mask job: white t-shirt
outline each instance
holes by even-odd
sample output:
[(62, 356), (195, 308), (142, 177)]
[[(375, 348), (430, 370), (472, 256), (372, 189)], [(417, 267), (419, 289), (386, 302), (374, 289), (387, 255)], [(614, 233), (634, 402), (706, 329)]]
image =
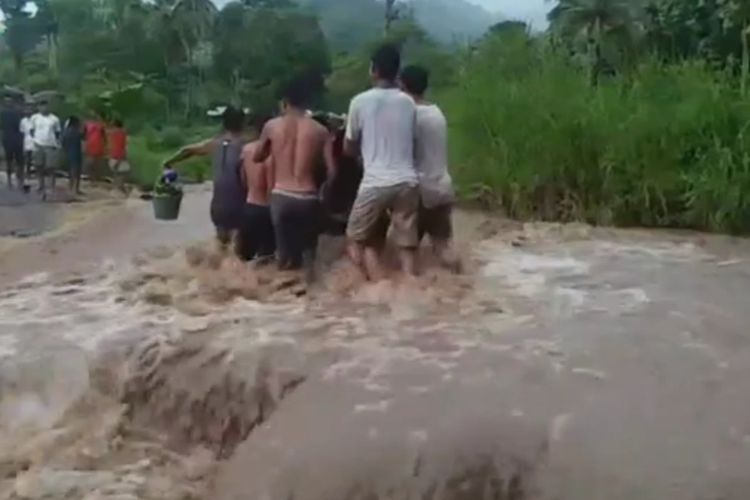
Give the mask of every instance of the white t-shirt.
[(421, 104), (417, 106), (415, 157), (415, 164), (419, 179), (419, 183), (422, 200), (425, 207), (430, 208), (449, 203), (453, 203), (455, 196), (452, 179), (448, 170), (447, 137), (447, 122), (445, 116), (437, 105), (431, 104)]
[(31, 124), (33, 132), (33, 139), (35, 147), (59, 147), (59, 142), (58, 138), (61, 132), (61, 127), (59, 119), (53, 114), (44, 115), (37, 113), (31, 117)]
[(352, 141), (360, 141), (363, 160), (364, 174), (360, 189), (375, 187), (387, 187), (405, 183), (416, 185), (418, 181), (414, 165), (414, 144), (416, 117), (416, 105), (410, 97), (397, 89), (374, 88), (355, 97), (351, 102), (348, 118), (346, 138)]
[(31, 121), (31, 117), (23, 117), (20, 123), (20, 131), (23, 135), (24, 143), (24, 151), (34, 151), (34, 141), (31, 132), (32, 128)]

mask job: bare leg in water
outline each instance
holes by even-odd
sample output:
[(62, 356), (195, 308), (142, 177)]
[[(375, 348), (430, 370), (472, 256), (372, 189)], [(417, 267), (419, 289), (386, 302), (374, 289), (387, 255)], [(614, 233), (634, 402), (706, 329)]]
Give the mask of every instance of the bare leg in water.
[(412, 278), (416, 277), (417, 273), (416, 264), (416, 249), (408, 248), (400, 248), (399, 251), (399, 258), (402, 271), (407, 278)]

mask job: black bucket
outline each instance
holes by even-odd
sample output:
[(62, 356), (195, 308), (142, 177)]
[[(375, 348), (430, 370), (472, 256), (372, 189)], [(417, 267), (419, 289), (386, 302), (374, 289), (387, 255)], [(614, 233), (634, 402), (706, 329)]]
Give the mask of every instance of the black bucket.
[(152, 201), (155, 218), (159, 220), (177, 220), (179, 216), (182, 198), (182, 194), (177, 195), (154, 195)]

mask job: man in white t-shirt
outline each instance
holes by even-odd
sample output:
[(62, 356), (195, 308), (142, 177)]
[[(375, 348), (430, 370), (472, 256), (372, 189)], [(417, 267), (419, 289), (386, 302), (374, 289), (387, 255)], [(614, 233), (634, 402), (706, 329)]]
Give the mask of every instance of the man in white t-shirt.
[(448, 169), (447, 134), (447, 120), (438, 105), (425, 101), (425, 96), (429, 83), (429, 72), (420, 66), (409, 66), (402, 70), (399, 80), (402, 90), (411, 96), (417, 105), (415, 153), (415, 165), (419, 180), (419, 187), (421, 200), (419, 214), (419, 235), (421, 240), (424, 235), (429, 235), (436, 255), (443, 265), (455, 270), (459, 270), (459, 262), (451, 247), (453, 234), (452, 223), (452, 209), (456, 198), (452, 179)]
[(350, 241), (350, 256), (357, 266), (361, 266), (371, 280), (378, 280), (384, 277), (379, 255), (388, 230), (387, 223), (389, 215), (392, 227), (391, 235), (398, 248), (403, 271), (410, 275), (416, 274), (415, 256), (418, 243), (417, 218), (419, 202), (418, 181), (414, 165), (414, 152), (416, 105), (412, 99), (398, 89), (396, 82), (400, 66), (400, 55), (397, 47), (386, 45), (377, 50), (371, 59), (371, 73), (373, 88), (355, 97), (350, 104), (344, 150), (351, 156), (362, 155), (364, 175), (347, 225), (347, 235)]
[(46, 199), (46, 179), (47, 175), (52, 175), (52, 187), (54, 190), (55, 184), (55, 170), (58, 166), (60, 159), (60, 147), (61, 125), (58, 117), (50, 112), (47, 102), (42, 101), (39, 105), (39, 112), (31, 117), (31, 129), (34, 145), (33, 160), (39, 179), (39, 191)]
[(20, 131), (23, 136), (23, 149), (25, 173), (27, 177), (30, 174), (33, 160), (34, 142), (32, 135), (32, 131), (31, 118), (34, 113), (31, 105), (26, 105), (24, 112), (24, 116), (21, 121), (20, 126)]

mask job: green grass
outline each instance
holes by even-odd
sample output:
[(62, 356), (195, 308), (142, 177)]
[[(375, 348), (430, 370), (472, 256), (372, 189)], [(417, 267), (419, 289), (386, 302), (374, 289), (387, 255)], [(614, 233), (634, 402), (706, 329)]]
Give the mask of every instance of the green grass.
[(735, 82), (724, 74), (718, 74), (698, 62), (672, 65), (645, 62), (629, 78), (617, 77), (591, 87), (586, 70), (573, 66), (567, 57), (524, 40), (503, 38), (488, 41), (466, 61), (457, 85), (439, 95), (449, 120), (454, 173), (461, 195), (502, 205), (512, 217), (568, 221), (577, 220), (600, 224), (682, 227), (731, 232), (750, 232), (750, 167), (748, 127), (750, 123), (750, 103), (739, 95)]

